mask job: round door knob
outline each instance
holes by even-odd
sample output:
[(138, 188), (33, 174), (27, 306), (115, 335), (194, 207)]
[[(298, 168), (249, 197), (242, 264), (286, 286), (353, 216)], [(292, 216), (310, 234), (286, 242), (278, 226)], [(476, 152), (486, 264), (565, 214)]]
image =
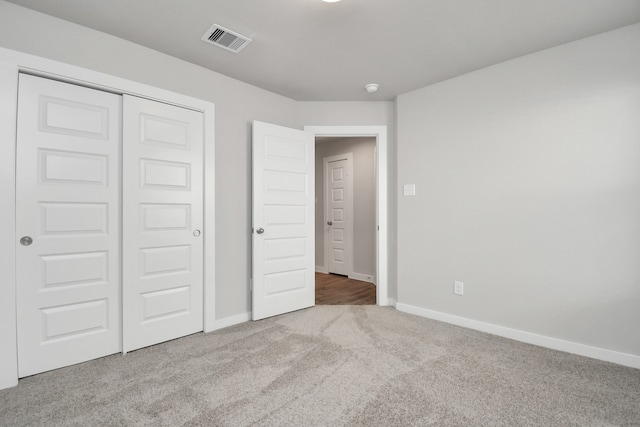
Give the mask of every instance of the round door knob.
[(327, 225), (332, 226), (332, 221), (327, 221)]
[(20, 244), (24, 246), (29, 246), (33, 243), (33, 239), (29, 236), (25, 236), (20, 239)]
[(264, 233), (264, 229), (263, 228), (259, 228), (256, 230), (257, 234), (262, 234)]
[(193, 235), (196, 237), (199, 237), (201, 233), (202, 232), (198, 229), (196, 229), (193, 231)]

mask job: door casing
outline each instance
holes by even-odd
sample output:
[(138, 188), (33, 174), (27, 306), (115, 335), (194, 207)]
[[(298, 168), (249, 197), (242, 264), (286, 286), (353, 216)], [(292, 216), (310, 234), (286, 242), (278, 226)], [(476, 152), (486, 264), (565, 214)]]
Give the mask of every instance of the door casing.
[(18, 83), (19, 72), (67, 82), (119, 94), (127, 94), (159, 101), (202, 112), (204, 116), (204, 234), (204, 317), (204, 332), (216, 330), (215, 317), (215, 193), (215, 164), (214, 147), (215, 107), (213, 103), (94, 71), (0, 47), (0, 91), (3, 95), (0, 99), (0, 193), (5, 201), (0, 205), (0, 271), (4, 271), (0, 287), (0, 389), (18, 385), (18, 375), (16, 327), (16, 277), (15, 270), (16, 248), (15, 236), (16, 130)]
[(376, 245), (376, 289), (377, 305), (384, 306), (390, 305), (388, 294), (388, 241), (389, 237), (388, 208), (388, 157), (387, 126), (362, 126), (304, 126), (304, 130), (314, 133), (316, 137), (376, 137), (376, 222), (377, 226)]

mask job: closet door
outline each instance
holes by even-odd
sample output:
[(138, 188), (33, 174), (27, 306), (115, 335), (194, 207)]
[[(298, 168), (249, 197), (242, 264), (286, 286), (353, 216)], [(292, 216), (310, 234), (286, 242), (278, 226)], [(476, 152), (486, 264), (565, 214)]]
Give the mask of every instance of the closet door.
[(28, 75), (20, 75), (17, 131), (16, 222), (16, 262), (19, 377), (23, 377), (96, 358), (121, 351), (120, 274), (119, 177), (121, 96)]
[(130, 351), (203, 330), (203, 114), (198, 112), (131, 96), (124, 95), (123, 142), (123, 290), (124, 352)]

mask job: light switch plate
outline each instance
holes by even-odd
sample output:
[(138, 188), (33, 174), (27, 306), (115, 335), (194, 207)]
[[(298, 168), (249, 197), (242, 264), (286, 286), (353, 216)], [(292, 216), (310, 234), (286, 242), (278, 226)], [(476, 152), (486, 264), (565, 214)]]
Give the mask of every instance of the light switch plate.
[(404, 190), (403, 192), (404, 196), (415, 196), (415, 184), (405, 184), (404, 186)]

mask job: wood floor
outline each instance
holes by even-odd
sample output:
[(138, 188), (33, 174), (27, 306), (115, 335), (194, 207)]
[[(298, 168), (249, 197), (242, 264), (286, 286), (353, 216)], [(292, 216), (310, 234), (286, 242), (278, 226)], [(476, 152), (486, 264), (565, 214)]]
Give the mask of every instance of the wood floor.
[(352, 279), (342, 276), (330, 274), (315, 273), (316, 285), (315, 301), (316, 305), (376, 305), (376, 286), (371, 283)]

